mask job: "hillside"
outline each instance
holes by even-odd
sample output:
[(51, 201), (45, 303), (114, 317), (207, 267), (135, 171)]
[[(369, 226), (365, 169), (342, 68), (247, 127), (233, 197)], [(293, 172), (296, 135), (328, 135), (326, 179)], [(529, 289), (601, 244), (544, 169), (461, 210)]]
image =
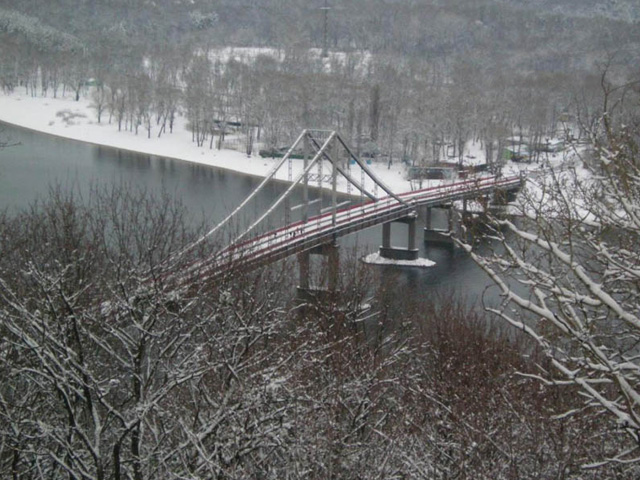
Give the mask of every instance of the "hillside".
[(496, 2), (507, 7), (514, 7), (534, 12), (571, 17), (598, 18), (604, 18), (633, 23), (640, 21), (640, 3), (632, 0), (540, 0), (536, 2), (532, 2), (524, 0), (496, 0)]
[[(391, 52), (432, 57), (444, 57), (465, 52), (511, 52), (518, 49), (567, 48), (567, 39), (573, 38), (583, 46), (605, 46), (611, 50), (627, 44), (640, 42), (634, 23), (640, 18), (640, 4), (632, 0), (542, 0), (535, 2), (520, 0), (467, 0), (426, 2), (385, 0), (331, 0), (328, 27), (329, 46), (337, 50), (364, 49), (375, 52)], [(99, 39), (118, 36), (130, 43), (141, 44), (151, 48), (160, 44), (205, 43), (241, 45), (319, 47), (324, 42), (322, 0), (307, 1), (297, 0), (234, 1), (224, 0), (73, 0), (0, 0), (0, 8), (16, 11), (37, 19), (55, 29), (80, 37), (89, 47)]]

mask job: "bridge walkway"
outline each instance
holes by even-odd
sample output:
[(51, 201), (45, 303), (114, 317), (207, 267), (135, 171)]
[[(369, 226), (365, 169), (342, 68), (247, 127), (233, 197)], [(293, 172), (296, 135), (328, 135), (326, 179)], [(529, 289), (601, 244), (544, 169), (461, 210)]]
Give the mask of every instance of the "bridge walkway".
[(201, 276), (215, 277), (237, 267), (252, 268), (274, 262), (292, 255), (332, 242), (338, 238), (370, 227), (415, 216), (417, 207), (432, 207), (447, 204), (453, 201), (476, 198), (499, 190), (508, 191), (520, 188), (522, 181), (520, 176), (499, 178), (495, 177), (482, 177), (441, 185), (381, 198), (376, 201), (372, 201), (309, 218), (306, 222), (299, 221), (265, 233), (251, 239), (233, 244), (213, 255), (209, 260), (192, 265), (189, 270)]

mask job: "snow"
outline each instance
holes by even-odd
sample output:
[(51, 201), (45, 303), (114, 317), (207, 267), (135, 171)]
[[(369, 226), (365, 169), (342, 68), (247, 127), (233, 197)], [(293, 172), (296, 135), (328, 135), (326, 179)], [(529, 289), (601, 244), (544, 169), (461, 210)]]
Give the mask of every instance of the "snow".
[[(117, 123), (108, 124), (108, 113), (103, 114), (102, 123), (97, 123), (97, 114), (91, 106), (91, 90), (87, 89), (79, 101), (75, 101), (71, 96), (57, 98), (28, 95), (20, 88), (10, 94), (0, 94), (0, 121), (49, 134), (98, 145), (201, 164), (259, 177), (267, 176), (280, 159), (276, 158), (261, 158), (256, 152), (251, 157), (240, 151), (210, 149), (207, 141), (203, 147), (198, 147), (192, 140), (191, 132), (187, 130), (185, 117), (178, 115), (173, 133), (164, 133), (159, 139), (155, 128), (148, 139), (145, 129), (141, 128), (138, 134), (128, 131), (118, 131)], [(394, 193), (410, 192), (416, 188), (407, 178), (406, 166), (399, 160), (390, 165), (384, 160), (368, 166)], [(561, 166), (565, 168), (574, 160), (566, 152), (549, 155), (539, 164), (529, 164), (508, 162), (503, 169), (503, 175), (509, 175), (552, 167), (556, 171)], [(485, 161), (483, 148), (479, 142), (468, 142), (463, 155), (465, 165), (481, 164)], [(282, 165), (275, 178), (285, 181), (298, 177), (303, 170), (303, 160), (294, 159), (290, 173), (287, 165)], [(527, 182), (528, 195), (535, 198), (542, 195), (545, 180), (535, 182)], [(219, 52), (224, 58), (235, 55), (254, 57), (259, 52), (251, 50), (227, 50)], [(339, 175), (337, 189), (344, 193), (359, 194), (354, 187), (349, 187), (346, 180)], [(377, 196), (385, 195), (367, 176), (364, 187)], [(350, 174), (359, 182), (363, 174), (357, 165), (350, 165)], [(423, 180), (418, 184), (423, 188), (439, 185), (440, 180)], [(312, 185), (330, 188), (330, 176), (326, 175), (323, 183), (312, 182)], [(586, 178), (588, 173), (579, 171), (579, 178)], [(324, 174), (328, 173), (330, 168), (325, 161)], [(230, 134), (226, 140), (234, 138)], [(255, 152), (260, 148), (256, 145)]]
[(415, 260), (394, 260), (382, 257), (377, 251), (368, 255), (363, 258), (363, 261), (368, 264), (383, 265), (406, 266), (413, 267), (426, 268), (434, 266), (435, 262), (425, 258), (419, 258)]
[[(96, 112), (91, 106), (91, 90), (86, 90), (78, 102), (71, 96), (57, 98), (26, 95), (23, 89), (19, 88), (10, 94), (0, 94), (0, 121), (49, 134), (84, 142), (162, 157), (187, 161), (260, 177), (267, 176), (279, 159), (261, 157), (256, 153), (261, 148), (257, 144), (251, 157), (240, 151), (210, 149), (207, 141), (202, 148), (192, 142), (191, 133), (186, 128), (186, 119), (178, 114), (173, 133), (164, 133), (159, 139), (156, 127), (151, 133), (151, 138), (147, 138), (147, 132), (141, 127), (138, 134), (128, 131), (119, 131), (115, 122), (108, 124), (108, 113), (103, 113), (102, 123), (98, 123)], [(368, 167), (395, 193), (409, 192), (415, 189), (407, 178), (406, 166), (396, 159), (390, 167), (386, 160), (371, 163)], [(467, 142), (463, 156), (465, 165), (480, 164), (485, 162), (484, 150), (479, 142)], [(506, 175), (539, 169), (540, 165), (508, 162), (502, 172)], [(248, 49), (242, 51), (228, 49), (218, 52), (223, 58), (236, 55), (252, 57), (258, 55), (257, 51)], [(303, 171), (303, 160), (297, 159), (292, 161), (291, 179), (296, 177)], [(554, 154), (545, 161), (548, 165), (558, 165), (566, 162), (565, 154)], [(346, 179), (338, 177), (338, 191), (356, 194), (355, 188), (348, 188)], [(289, 181), (288, 167), (284, 165), (278, 172), (277, 179)], [(350, 165), (350, 174), (360, 182), (362, 172), (358, 166)], [(438, 180), (424, 180), (420, 182), (422, 188), (438, 185)], [(376, 194), (377, 188), (368, 178), (364, 187)], [(330, 188), (330, 183), (325, 181), (321, 187)], [(330, 167), (325, 165), (324, 174), (328, 173)], [(234, 136), (228, 135), (226, 140), (232, 140)]]
[[(266, 47), (222, 47), (209, 50), (209, 58), (213, 61), (219, 61), (224, 64), (231, 60), (247, 64), (254, 62), (259, 56), (269, 57), (279, 61), (284, 62), (289, 51), (285, 49), (272, 48)], [(322, 58), (322, 49), (317, 48), (305, 49), (304, 52), (312, 62), (321, 62), (325, 71), (330, 71), (333, 63), (344, 68), (351, 61), (359, 73), (366, 74), (367, 69), (371, 62), (372, 56), (370, 52), (366, 51), (354, 51), (350, 52), (334, 51), (329, 51), (326, 58)]]
[[(147, 138), (146, 131), (141, 127), (139, 134), (127, 131), (118, 131), (116, 123), (108, 124), (108, 114), (103, 114), (102, 124), (97, 123), (96, 113), (91, 107), (90, 95), (84, 95), (78, 102), (71, 98), (31, 97), (18, 89), (10, 94), (0, 94), (0, 121), (44, 133), (98, 145), (212, 166), (245, 174), (262, 177), (268, 174), (279, 159), (263, 158), (256, 154), (249, 156), (238, 151), (209, 149), (208, 145), (199, 148), (191, 139), (191, 133), (186, 128), (186, 118), (178, 116), (173, 133), (166, 133), (157, 139), (157, 130), (151, 132), (151, 138)], [(374, 163), (368, 167), (393, 191), (399, 193), (411, 190), (411, 184), (405, 177), (405, 166), (397, 160), (389, 169), (387, 162)], [(293, 160), (292, 178), (302, 173), (303, 160)], [(344, 193), (350, 193), (345, 178), (338, 178), (338, 190)], [(279, 180), (288, 180), (288, 169), (284, 165), (276, 175)], [(350, 175), (359, 180), (361, 176), (360, 167), (352, 166)], [(367, 179), (365, 188), (376, 190), (371, 181)], [(330, 183), (324, 183), (322, 187), (329, 188)], [(329, 167), (325, 165), (325, 174)], [(351, 193), (357, 193), (352, 188)]]

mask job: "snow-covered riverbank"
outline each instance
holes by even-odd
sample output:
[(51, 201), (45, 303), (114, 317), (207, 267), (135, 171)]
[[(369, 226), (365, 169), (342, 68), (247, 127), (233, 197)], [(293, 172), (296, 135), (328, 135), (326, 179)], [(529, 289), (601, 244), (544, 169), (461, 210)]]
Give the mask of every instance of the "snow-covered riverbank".
[[(184, 117), (178, 117), (173, 133), (167, 133), (158, 138), (156, 131), (149, 139), (143, 129), (137, 134), (127, 131), (119, 131), (116, 123), (109, 124), (103, 115), (102, 123), (98, 123), (95, 111), (92, 107), (89, 99), (81, 98), (78, 102), (71, 98), (32, 97), (18, 91), (8, 95), (0, 93), (0, 121), (45, 133), (84, 142), (163, 157), (198, 163), (256, 176), (265, 176), (272, 168), (276, 160), (269, 158), (262, 158), (256, 153), (250, 157), (237, 151), (210, 149), (208, 145), (199, 148), (191, 139), (191, 134), (186, 128)], [(405, 167), (396, 161), (389, 169), (386, 163), (374, 164), (370, 167), (393, 191), (400, 192), (411, 190), (410, 182), (405, 179)], [(293, 161), (293, 177), (301, 171), (302, 161)], [(288, 169), (283, 167), (278, 175), (279, 180), (288, 180)], [(339, 189), (347, 193), (346, 181), (340, 178)], [(353, 171), (354, 178), (360, 178), (360, 171)]]

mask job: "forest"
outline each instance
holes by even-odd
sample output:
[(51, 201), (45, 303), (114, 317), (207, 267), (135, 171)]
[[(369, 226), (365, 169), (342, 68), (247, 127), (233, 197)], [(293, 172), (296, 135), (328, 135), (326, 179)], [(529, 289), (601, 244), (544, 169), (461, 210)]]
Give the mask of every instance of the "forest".
[[(278, 2), (82, 1), (24, 2), (6, 8), (0, 1), (0, 31), (3, 47), (0, 60), (0, 83), (4, 89), (25, 88), (29, 93), (55, 96), (69, 90), (80, 96), (88, 82), (100, 86), (94, 100), (98, 121), (117, 122), (118, 126), (159, 136), (170, 130), (176, 114), (188, 117), (195, 143), (221, 147), (231, 124), (239, 125), (250, 155), (255, 141), (269, 149), (287, 146), (303, 127), (338, 129), (361, 152), (414, 164), (440, 161), (444, 144), (455, 145), (461, 162), (465, 143), (472, 140), (482, 141), (489, 164), (498, 160), (505, 138), (526, 134), (535, 139), (557, 136), (564, 126), (562, 120), (580, 118), (579, 125), (589, 125), (600, 113), (601, 74), (604, 69), (618, 84), (630, 80), (640, 47), (640, 34), (633, 20), (617, 18), (613, 6), (609, 16), (583, 8), (572, 8), (571, 2), (562, 2), (554, 9), (524, 7), (518, 2), (475, 1), (443, 2), (359, 1), (336, 3), (328, 11), (325, 43), (322, 2)], [(245, 47), (235, 54), (224, 53), (228, 47)]]

